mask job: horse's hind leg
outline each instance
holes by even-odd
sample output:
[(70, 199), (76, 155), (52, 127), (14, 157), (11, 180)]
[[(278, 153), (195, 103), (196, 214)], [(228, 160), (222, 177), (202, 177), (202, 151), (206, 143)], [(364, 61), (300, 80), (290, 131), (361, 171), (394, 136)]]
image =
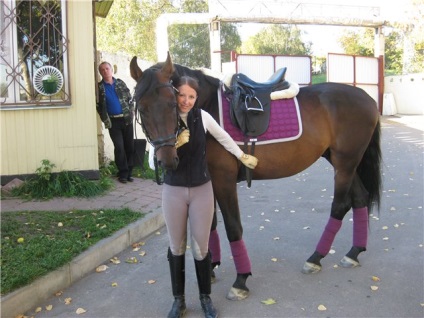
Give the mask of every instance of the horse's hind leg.
[(346, 158), (342, 158), (334, 159), (333, 153), (329, 159), (328, 152), (325, 157), (334, 166), (335, 172), (335, 181), (334, 198), (332, 204), (330, 217), (313, 254), (308, 258), (301, 272), (306, 274), (315, 273), (320, 271), (322, 267), (320, 262), (329, 252), (332, 244), (336, 236), (342, 225), (342, 221), (344, 217), (350, 209), (352, 205), (351, 196), (349, 195), (356, 171), (355, 168), (355, 160), (346, 161)]
[(368, 238), (369, 218), (369, 213), (367, 205), (368, 203), (368, 192), (365, 188), (358, 175), (356, 173), (351, 192), (353, 216), (353, 245), (351, 249), (343, 258), (340, 263), (344, 268), (351, 268), (359, 265), (358, 256), (361, 252), (366, 251)]

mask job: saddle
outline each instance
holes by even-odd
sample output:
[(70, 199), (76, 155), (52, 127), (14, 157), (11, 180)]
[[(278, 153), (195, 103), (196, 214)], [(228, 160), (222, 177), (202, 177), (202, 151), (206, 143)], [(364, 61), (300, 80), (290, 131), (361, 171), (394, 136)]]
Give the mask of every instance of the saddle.
[(286, 67), (283, 67), (274, 73), (267, 82), (258, 83), (249, 78), (245, 75), (241, 73), (234, 74), (231, 80), (229, 102), (230, 100), (230, 116), (232, 123), (242, 131), (245, 136), (252, 137), (256, 137), (262, 134), (268, 129), (270, 116), (271, 92), (283, 90), (288, 88), (289, 84), (285, 79)]

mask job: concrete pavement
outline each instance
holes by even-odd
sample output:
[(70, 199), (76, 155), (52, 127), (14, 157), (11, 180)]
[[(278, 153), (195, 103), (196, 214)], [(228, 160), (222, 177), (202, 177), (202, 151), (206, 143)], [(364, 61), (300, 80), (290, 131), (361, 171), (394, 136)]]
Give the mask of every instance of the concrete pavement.
[[(105, 261), (128, 248), (132, 242), (139, 241), (161, 228), (164, 224), (161, 212), (160, 192), (161, 188), (152, 181), (136, 179), (134, 183), (122, 184), (116, 182), (116, 188), (107, 195), (93, 199), (56, 199), (44, 202), (25, 202), (21, 200), (11, 199), (1, 201), (1, 211), (46, 210), (90, 209), (130, 207), (132, 210), (147, 212), (147, 217), (131, 225), (94, 246), (90, 250), (76, 258), (71, 264), (41, 279), (33, 284), (1, 298), (1, 317), (14, 317), (18, 314), (26, 312), (44, 302), (56, 292), (72, 285), (92, 271)], [(381, 120), (390, 124), (403, 125), (417, 129), (424, 130), (423, 116), (385, 116)], [(165, 253), (161, 249), (160, 254)], [(168, 297), (165, 304), (168, 305)], [(166, 236), (162, 239), (166, 241)]]

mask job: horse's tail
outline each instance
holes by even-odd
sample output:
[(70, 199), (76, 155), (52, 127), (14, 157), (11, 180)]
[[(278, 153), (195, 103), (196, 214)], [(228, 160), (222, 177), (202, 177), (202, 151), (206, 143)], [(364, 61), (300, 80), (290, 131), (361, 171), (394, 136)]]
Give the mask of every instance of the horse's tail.
[(378, 121), (374, 131), (370, 142), (358, 167), (357, 172), (363, 184), (367, 190), (369, 194), (367, 205), (370, 214), (374, 205), (376, 205), (378, 210), (380, 209), (380, 205), (382, 182), (380, 165), (382, 156), (381, 155), (380, 138), (381, 140), (381, 128), (380, 121)]

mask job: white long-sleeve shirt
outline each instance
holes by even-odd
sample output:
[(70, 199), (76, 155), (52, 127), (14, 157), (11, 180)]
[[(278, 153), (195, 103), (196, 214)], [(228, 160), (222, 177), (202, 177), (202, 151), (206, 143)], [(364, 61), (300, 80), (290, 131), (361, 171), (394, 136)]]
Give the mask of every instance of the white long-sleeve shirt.
[[(242, 156), (243, 152), (230, 136), (215, 120), (210, 114), (203, 110), (201, 110), (202, 121), (205, 131), (205, 133), (209, 132), (225, 149), (234, 155), (238, 160)], [(149, 165), (151, 169), (155, 170), (154, 163), (154, 147), (150, 145), (149, 154)], [(181, 118), (187, 125), (187, 117), (188, 113), (180, 113)]]

